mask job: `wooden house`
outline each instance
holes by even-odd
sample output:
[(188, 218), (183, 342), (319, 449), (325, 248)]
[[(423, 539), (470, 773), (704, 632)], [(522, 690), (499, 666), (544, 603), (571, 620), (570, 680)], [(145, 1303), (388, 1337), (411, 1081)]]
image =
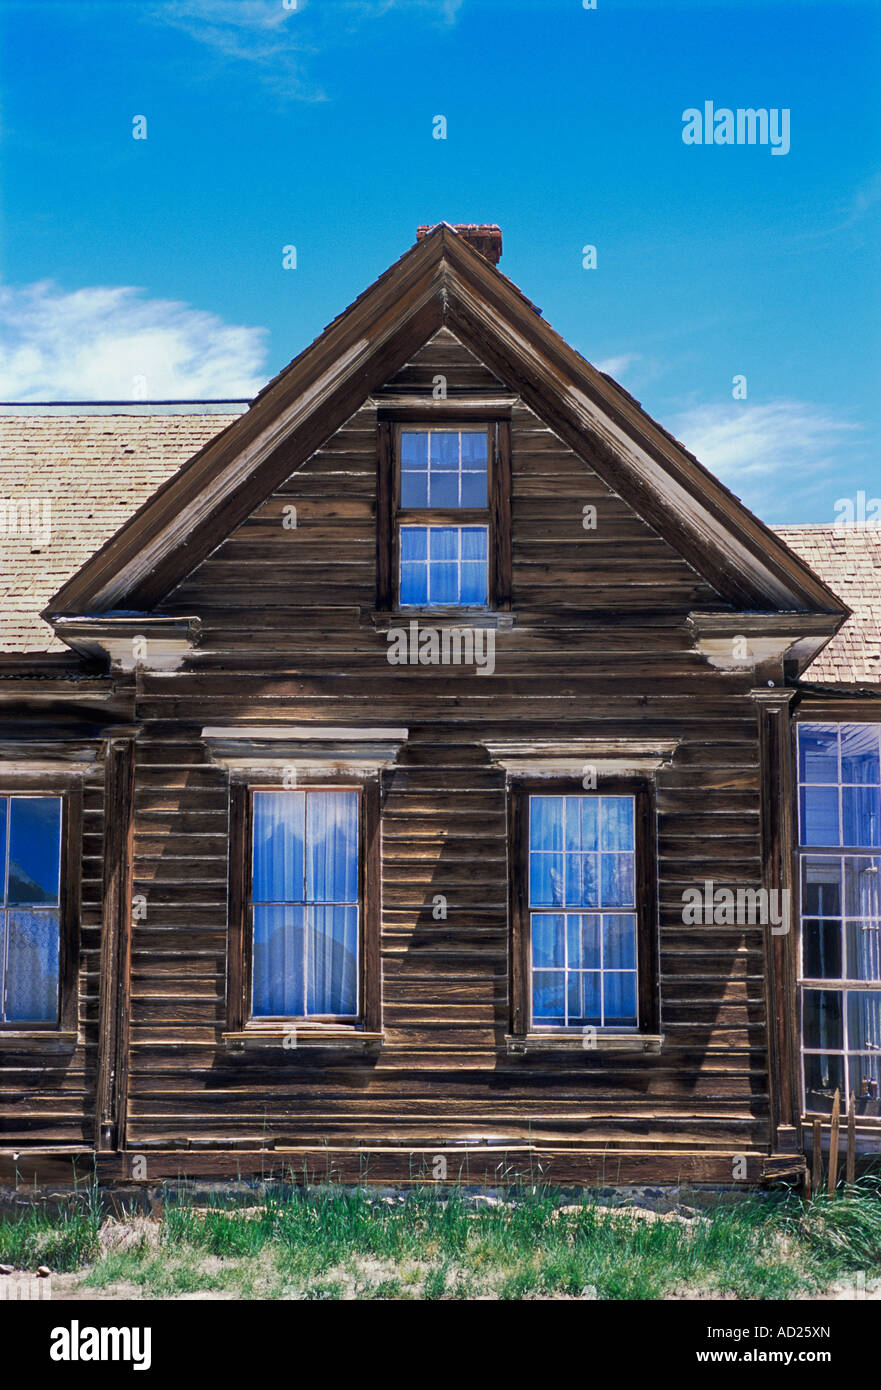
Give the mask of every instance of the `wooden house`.
[(811, 1120), (853, 1092), (861, 1151), (881, 1147), (881, 985), (878, 871), (881, 866), (881, 530), (870, 527), (765, 527), (616, 382), (575, 353), (498, 268), (498, 228), (431, 228), (242, 411), (7, 414), (0, 419), (2, 651), (0, 658), (0, 1178), (61, 1181), (96, 1168), (106, 1182), (293, 1174), (315, 1180), (751, 1184), (802, 1173)]

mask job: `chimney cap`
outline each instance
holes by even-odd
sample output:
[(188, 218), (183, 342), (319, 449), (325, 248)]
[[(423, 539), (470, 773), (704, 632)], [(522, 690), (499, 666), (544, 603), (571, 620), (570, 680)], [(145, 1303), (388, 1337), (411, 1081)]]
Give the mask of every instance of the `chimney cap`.
[[(496, 224), (452, 224), (444, 223), (494, 265), (497, 265), (502, 253), (502, 235), (500, 227)], [(421, 241), (434, 229), (434, 225), (422, 225), (417, 228), (417, 242)]]

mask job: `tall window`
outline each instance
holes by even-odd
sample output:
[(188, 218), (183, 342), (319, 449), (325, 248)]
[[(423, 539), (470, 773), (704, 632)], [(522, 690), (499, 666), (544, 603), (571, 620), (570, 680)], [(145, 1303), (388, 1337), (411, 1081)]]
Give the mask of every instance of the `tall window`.
[(805, 1105), (808, 1111), (830, 1111), (835, 1089), (845, 1097), (854, 1094), (863, 1113), (880, 1113), (881, 1059), (881, 854), (871, 852), (881, 847), (881, 724), (798, 724), (801, 889), (800, 980)]
[(2, 900), (0, 904), (0, 1023), (54, 1023), (59, 1011), (61, 848), (61, 797), (29, 795), (0, 795), (0, 853), (2, 860)]
[(636, 1028), (638, 1023), (636, 879), (635, 866), (635, 800), (634, 796), (576, 795), (531, 795), (528, 800), (528, 907), (529, 911), (532, 1027), (537, 1028)]
[(259, 790), (253, 791), (251, 903), (253, 939), (251, 1012), (254, 1018), (353, 1019), (359, 1013), (359, 793), (355, 790)]
[(397, 520), (398, 587), (401, 607), (481, 607), (487, 605), (489, 592), (489, 433), (486, 426), (465, 428), (422, 428), (401, 426), (398, 439), (399, 449)]

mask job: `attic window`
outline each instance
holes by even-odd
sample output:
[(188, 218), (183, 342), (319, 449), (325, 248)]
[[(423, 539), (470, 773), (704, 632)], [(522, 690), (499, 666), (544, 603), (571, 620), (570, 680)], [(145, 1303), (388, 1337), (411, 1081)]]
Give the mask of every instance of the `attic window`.
[(510, 471), (508, 422), (467, 422), (443, 419), (435, 423), (381, 421), (378, 496), (378, 609), (453, 610), (508, 608), (510, 600)]

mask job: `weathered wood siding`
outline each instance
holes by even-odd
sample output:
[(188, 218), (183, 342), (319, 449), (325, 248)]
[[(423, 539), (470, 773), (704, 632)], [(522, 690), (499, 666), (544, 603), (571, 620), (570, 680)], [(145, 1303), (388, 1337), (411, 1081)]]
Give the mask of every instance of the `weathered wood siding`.
[[(377, 408), (363, 407), (177, 589), (162, 610), (202, 616), (202, 646), (180, 673), (144, 675), (139, 679), (134, 891), (147, 897), (147, 919), (134, 924), (128, 1136), (129, 1149), (400, 1145), (487, 1140), (725, 1153), (769, 1151), (761, 927), (690, 927), (682, 924), (681, 890), (704, 882), (760, 884), (759, 781), (750, 674), (722, 674), (694, 654), (684, 618), (693, 607), (725, 607), (693, 570), (524, 406), (513, 410), (513, 629), (496, 633), (496, 674), (478, 678), (470, 668), (389, 666), (385, 633), (374, 629)], [(231, 1055), (222, 1044), (226, 947), (228, 793), (224, 773), (212, 766), (198, 736), (203, 724), (306, 723), (408, 725), (411, 737), (383, 785), (383, 1019), (387, 1042), (377, 1057), (319, 1059), (303, 1050)], [(665, 1045), (660, 1056), (563, 1055), (508, 1058), (506, 801), (503, 775), (490, 765), (484, 738), (598, 735), (682, 738), (675, 764), (657, 777), (661, 1010)], [(389, 384), (390, 391), (427, 390), (435, 373), (447, 375), (450, 395), (499, 392), (501, 386), (444, 332)], [(433, 921), (430, 902), (437, 892), (448, 898), (448, 920)], [(598, 507), (597, 530), (583, 529), (583, 508)], [(288, 505), (297, 506), (297, 530), (281, 525)]]

